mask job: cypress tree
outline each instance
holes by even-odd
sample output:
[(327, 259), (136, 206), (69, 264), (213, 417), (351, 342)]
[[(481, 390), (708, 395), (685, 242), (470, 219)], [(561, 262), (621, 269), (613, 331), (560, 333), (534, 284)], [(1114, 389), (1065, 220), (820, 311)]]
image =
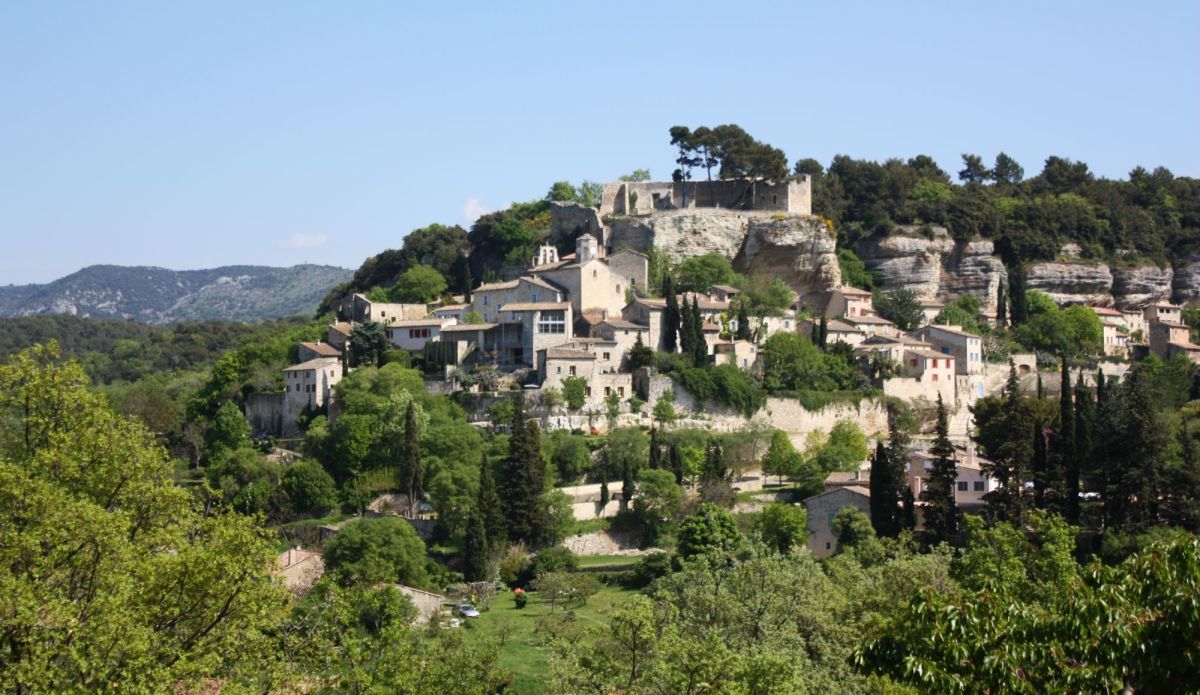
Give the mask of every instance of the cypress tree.
[(661, 448), (658, 439), (658, 435), (657, 428), (652, 427), (650, 431), (649, 454), (648, 468), (652, 470), (657, 470), (662, 468), (661, 453)]
[(625, 462), (622, 469), (622, 505), (626, 510), (630, 509), (630, 504), (635, 492), (635, 479), (636, 472), (633, 465), (629, 462)]
[(1168, 463), (1170, 448), (1169, 429), (1161, 407), (1161, 398), (1144, 363), (1135, 366), (1129, 373), (1122, 386), (1119, 398), (1122, 403), (1117, 420), (1118, 431), (1110, 444), (1107, 476), (1109, 489), (1112, 494), (1113, 521), (1120, 527), (1136, 531), (1158, 521), (1158, 502), (1162, 489), (1162, 482)]
[(505, 474), (503, 483), (506, 524), (510, 541), (523, 542), (532, 547), (539, 547), (547, 541), (549, 524), (548, 513), (543, 504), (542, 497), (545, 491), (545, 464), (541, 457), (539, 429), (535, 423), (527, 418), (523, 393), (512, 400), (514, 404), (508, 455), (505, 462)]
[(681, 352), (689, 357), (692, 357), (694, 332), (692, 322), (692, 314), (685, 297), (679, 308), (679, 347)]
[(477, 509), (470, 511), (464, 541), (464, 577), (469, 581), (484, 581), (488, 579), (489, 569), (489, 562), (491, 555), (485, 527), (481, 512)]
[(601, 508), (604, 509), (611, 499), (611, 496), (607, 480), (603, 480), (601, 485), (600, 494), (600, 500)]
[(738, 326), (735, 337), (740, 340), (751, 340), (751, 334), (747, 310), (745, 301), (740, 301), (737, 316)]
[(410, 517), (416, 517), (419, 502), (423, 493), (421, 461), (418, 426), (415, 409), (415, 402), (409, 401), (405, 416), (405, 432), (403, 449), (404, 465), (403, 470), (408, 493)]
[(1015, 364), (1011, 358), (1008, 360), (1009, 368), (1009, 376), (1008, 374), (1005, 390), (1005, 395), (1010, 406), (1016, 402), (1020, 396), (1019, 389), (1019, 379)]
[(702, 484), (709, 484), (726, 481), (727, 472), (723, 459), (723, 452), (720, 443), (714, 438), (710, 436), (706, 447), (704, 469), (702, 475)]
[(955, 451), (948, 435), (948, 421), (947, 410), (939, 393), (937, 403), (937, 421), (934, 439), (930, 451), (934, 458), (925, 490), (921, 494), (921, 499), (926, 503), (925, 512), (925, 528), (935, 542), (945, 541), (958, 532), (958, 511), (955, 498), (957, 475)]
[(828, 322), (827, 317), (822, 316), (820, 320), (819, 327), (818, 346), (821, 351), (825, 351), (826, 350), (828, 335)]
[(1045, 509), (1045, 494), (1048, 471), (1047, 451), (1044, 432), (1042, 423), (1035, 419), (1032, 432), (1033, 440), (1033, 457), (1031, 469), (1034, 486), (1034, 506), (1038, 509)]
[(1044, 399), (1044, 388), (1040, 368), (1037, 373), (1036, 388), (1036, 398), (1040, 401)]
[(820, 343), (820, 323), (817, 321), (813, 321), (811, 327), (810, 336), (810, 340), (813, 345), (819, 347)]
[(907, 436), (899, 427), (895, 411), (889, 407), (889, 439), (887, 444), (878, 443), (871, 463), (870, 504), (872, 524), (880, 536), (895, 537), (900, 532), (903, 519), (899, 505), (903, 496), (903, 488), (907, 487), (907, 481), (904, 474), (904, 465), (907, 461), (909, 441)]
[(902, 530), (914, 530), (916, 525), (915, 500), (910, 485), (905, 485), (902, 490), (902, 518), (901, 520)]
[(1102, 370), (1098, 366), (1096, 377), (1096, 400), (1098, 406), (1105, 403), (1107, 399), (1107, 380)]
[(1006, 285), (1002, 280), (998, 285), (997, 300), (997, 306), (996, 315), (997, 327), (1002, 328), (1006, 326), (1006, 298), (1005, 293)]
[(1008, 300), (1010, 309), (1010, 325), (1015, 326), (1024, 322), (1027, 317), (1024, 269), (1019, 263), (1009, 269), (1009, 296)]
[[(1079, 492), (1093, 488), (1090, 484), (1091, 473), (1094, 469), (1093, 458), (1093, 432), (1096, 413), (1096, 407), (1091, 391), (1085, 387), (1082, 371), (1076, 380), (1075, 393), (1075, 425), (1074, 429), (1075, 443), (1074, 452), (1077, 476), (1073, 486)], [(1072, 482), (1068, 479), (1068, 488)]]
[(483, 451), (481, 458), (479, 477), (479, 489), (475, 508), (479, 511), (485, 530), (489, 551), (497, 551), (501, 549), (507, 539), (506, 523), (503, 509), (487, 454)]
[(676, 484), (683, 485), (684, 481), (684, 471), (681, 453), (677, 444), (670, 444), (669, 451), (670, 467), (675, 476)]
[(663, 281), (663, 291), (665, 299), (663, 344), (665, 352), (677, 352), (678, 338), (680, 328), (680, 311), (671, 276), (667, 274)]
[(1060, 425), (1056, 440), (1058, 444), (1058, 470), (1062, 476), (1064, 484), (1061, 493), (1066, 520), (1072, 524), (1078, 524), (1079, 512), (1079, 483), (1080, 475), (1075, 449), (1075, 418), (1073, 392), (1066, 355), (1062, 354), (1061, 361)]
[(691, 309), (693, 330), (692, 353), (693, 364), (696, 366), (705, 366), (708, 362), (708, 347), (705, 339), (703, 319), (698, 304), (697, 298), (694, 295)]

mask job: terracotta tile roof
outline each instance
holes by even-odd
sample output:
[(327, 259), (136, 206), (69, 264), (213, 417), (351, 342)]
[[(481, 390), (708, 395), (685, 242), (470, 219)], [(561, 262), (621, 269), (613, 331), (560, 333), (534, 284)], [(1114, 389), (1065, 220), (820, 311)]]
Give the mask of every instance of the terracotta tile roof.
[(349, 322), (334, 322), (329, 325), (329, 328), (348, 337), (353, 329), (353, 324)]
[(497, 323), (485, 323), (467, 324), (463, 323), (442, 327), (442, 333), (465, 332), (475, 332), (481, 330), (489, 330), (496, 327)]
[(329, 357), (337, 357), (341, 355), (341, 351), (334, 347), (328, 344), (320, 342), (301, 342), (300, 346), (305, 348), (322, 356)]
[(566, 309), (570, 307), (570, 302), (529, 302), (525, 303), (512, 303), (506, 304), (500, 307), (500, 312), (511, 311), (533, 311)]
[(596, 360), (596, 354), (583, 350), (579, 350), (563, 348), (546, 348), (544, 350), (546, 359), (565, 359)]
[(286, 368), (282, 371), (307, 371), (321, 369), (335, 365), (340, 365), (339, 359), (328, 357), (322, 357), (310, 360)]
[(833, 289), (833, 291), (849, 296), (871, 296), (871, 292), (850, 286), (844, 286)]

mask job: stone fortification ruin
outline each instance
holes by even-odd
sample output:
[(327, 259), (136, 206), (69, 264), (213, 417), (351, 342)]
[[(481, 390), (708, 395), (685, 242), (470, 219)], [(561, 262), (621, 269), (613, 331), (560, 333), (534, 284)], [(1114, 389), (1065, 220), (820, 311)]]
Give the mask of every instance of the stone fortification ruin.
[(600, 216), (649, 214), (653, 212), (697, 208), (719, 208), (727, 210), (787, 212), (802, 215), (810, 215), (812, 203), (812, 181), (809, 175), (799, 175), (796, 179), (777, 183), (759, 179), (733, 179), (709, 181), (637, 182), (614, 182), (604, 185), (600, 205)]
[(804, 298), (821, 296), (840, 284), (835, 235), (826, 222), (812, 215), (811, 177), (805, 176), (779, 183), (756, 179), (672, 182), (613, 182), (604, 186), (599, 209), (557, 202), (552, 209), (552, 236), (557, 240), (569, 240), (588, 233), (598, 238), (609, 253), (626, 247), (643, 253), (654, 247), (674, 260), (715, 252), (730, 258), (738, 271), (781, 278)]

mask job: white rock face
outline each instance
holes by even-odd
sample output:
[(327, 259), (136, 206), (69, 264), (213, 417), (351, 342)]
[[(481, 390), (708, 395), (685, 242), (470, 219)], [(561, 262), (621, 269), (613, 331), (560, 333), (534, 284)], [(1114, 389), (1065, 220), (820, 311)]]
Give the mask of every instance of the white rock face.
[(857, 253), (868, 267), (879, 272), (886, 290), (908, 288), (924, 301), (946, 300), (969, 294), (977, 296), (986, 309), (994, 310), (999, 285), (1006, 272), (990, 241), (956, 243), (943, 227), (931, 227), (925, 234), (913, 227), (903, 227), (889, 236), (868, 238), (859, 243)]
[(735, 267), (743, 272), (780, 278), (803, 295), (826, 292), (840, 283), (840, 272), (837, 261), (835, 235), (819, 218), (778, 212), (691, 209), (661, 212), (648, 216), (615, 217), (609, 220), (609, 244), (613, 249), (624, 245), (642, 251), (653, 246), (663, 251), (674, 261), (709, 253), (717, 253), (733, 260)]
[(1170, 300), (1172, 293), (1172, 283), (1175, 273), (1170, 267), (1162, 268), (1151, 265), (1129, 269), (1121, 268), (1113, 268), (1113, 297), (1117, 306), (1124, 308), (1140, 308), (1157, 301)]
[(1185, 262), (1178, 265), (1175, 269), (1172, 285), (1176, 301), (1191, 302), (1200, 300), (1200, 256), (1192, 256)]
[(1029, 265), (1026, 272), (1027, 289), (1044, 292), (1060, 304), (1089, 304), (1110, 305), (1113, 301), (1112, 294), (1113, 276), (1108, 266), (1101, 264), (1050, 262), (1038, 262)]

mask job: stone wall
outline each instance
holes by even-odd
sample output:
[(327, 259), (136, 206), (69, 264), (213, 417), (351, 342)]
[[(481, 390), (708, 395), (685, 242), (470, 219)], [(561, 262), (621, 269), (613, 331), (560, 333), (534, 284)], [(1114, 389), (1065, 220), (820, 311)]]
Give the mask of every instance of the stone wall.
[(266, 394), (262, 393), (255, 393), (248, 397), (244, 405), (244, 413), (254, 433), (264, 432), (277, 436), (284, 434), (284, 426), (285, 394), (281, 393)]

